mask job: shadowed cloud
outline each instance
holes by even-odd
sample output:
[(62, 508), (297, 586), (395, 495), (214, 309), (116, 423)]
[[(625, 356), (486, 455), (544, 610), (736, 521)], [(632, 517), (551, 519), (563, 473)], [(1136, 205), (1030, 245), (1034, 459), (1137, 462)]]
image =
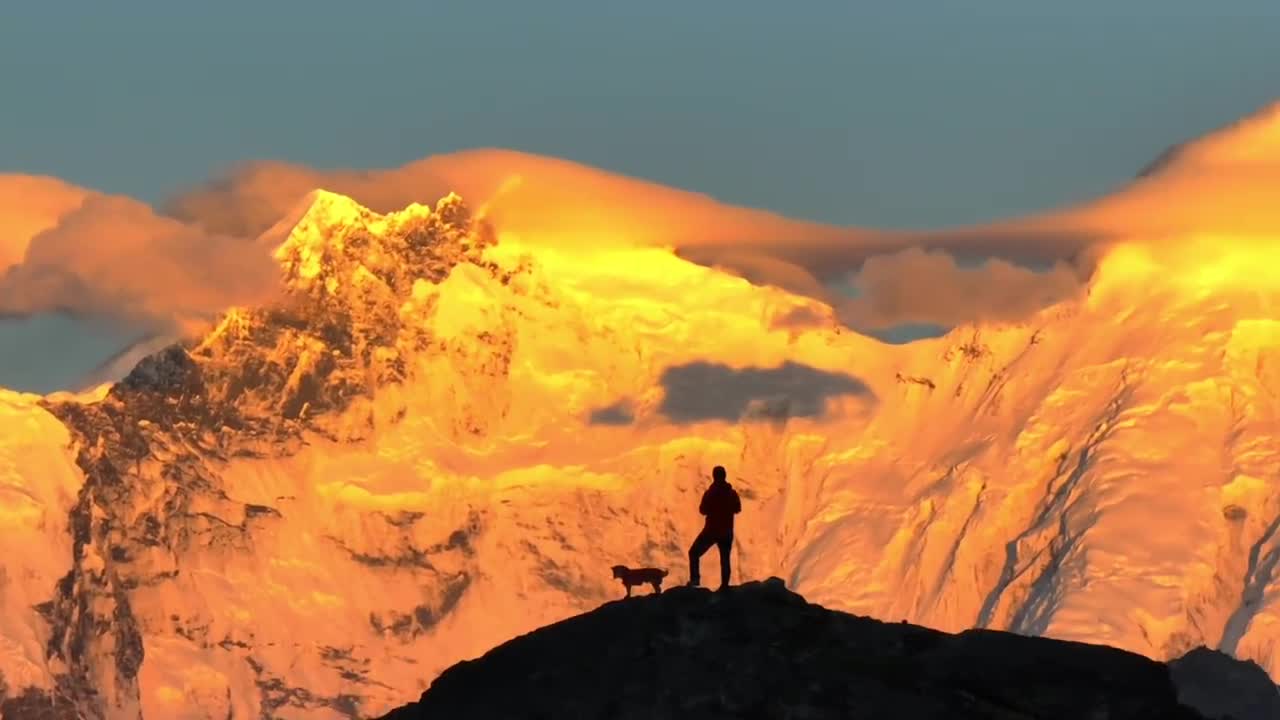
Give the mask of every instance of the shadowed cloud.
[(814, 328), (828, 327), (835, 321), (830, 313), (825, 313), (812, 306), (796, 306), (771, 318), (770, 323), (770, 329), (779, 329), (800, 330)]
[(918, 248), (910, 248), (897, 253), (869, 258), (855, 276), (855, 284), (861, 292), (861, 297), (840, 303), (840, 316), (853, 327), (880, 330), (904, 323), (958, 325), (977, 317), (993, 320), (1014, 320), (1073, 296), (1082, 289), (1081, 279), (1070, 265), (1058, 261), (1047, 272), (1038, 272), (995, 258), (973, 269), (960, 266), (953, 255), (937, 251), (927, 252)]
[(597, 425), (612, 425), (623, 426), (632, 424), (636, 418), (626, 402), (620, 402), (592, 411), (589, 417), (589, 423)]
[(774, 368), (733, 368), (719, 363), (696, 362), (668, 368), (660, 378), (666, 394), (658, 410), (676, 424), (713, 420), (736, 421), (743, 419), (783, 419), (787, 417), (818, 417), (825, 414), (828, 400), (840, 396), (875, 397), (869, 387), (859, 379), (850, 375), (827, 371), (790, 361)]

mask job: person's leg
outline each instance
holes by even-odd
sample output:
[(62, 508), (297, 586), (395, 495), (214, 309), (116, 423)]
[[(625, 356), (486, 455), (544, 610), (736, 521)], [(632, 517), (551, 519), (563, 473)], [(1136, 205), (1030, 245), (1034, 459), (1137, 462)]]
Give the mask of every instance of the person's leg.
[(711, 546), (714, 542), (704, 531), (696, 537), (688, 552), (690, 566), (689, 579), (690, 586), (698, 586), (700, 582), (700, 559)]
[(720, 555), (720, 564), (721, 588), (728, 587), (731, 575), (731, 553), (733, 541), (733, 535), (731, 533), (720, 539), (717, 543)]

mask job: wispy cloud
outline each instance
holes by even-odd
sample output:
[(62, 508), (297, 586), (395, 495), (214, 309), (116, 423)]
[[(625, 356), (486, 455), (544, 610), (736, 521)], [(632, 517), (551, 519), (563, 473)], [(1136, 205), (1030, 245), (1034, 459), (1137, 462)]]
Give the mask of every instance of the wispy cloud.
[(268, 253), (245, 238), (212, 233), (176, 220), (156, 215), (149, 206), (126, 197), (95, 195), (87, 197), (80, 206), (61, 217), (57, 224), (31, 238), (23, 260), (0, 275), (0, 311), (16, 314), (61, 311), (82, 315), (101, 315), (156, 329), (170, 329), (216, 312), (230, 305), (260, 300), (274, 289), (278, 271)]
[[(991, 319), (1012, 320), (1080, 292), (1101, 253), (1115, 243), (1141, 243), (1154, 250), (1187, 234), (1271, 243), (1280, 231), (1280, 104), (1170, 152), (1132, 183), (1107, 196), (1072, 207), (985, 225), (921, 232), (894, 232), (838, 227), (789, 219), (771, 212), (725, 205), (706, 195), (657, 185), (560, 160), (501, 150), (477, 150), (434, 156), (393, 169), (324, 171), (278, 162), (244, 164), (205, 184), (179, 192), (157, 213), (141, 203), (73, 188), (53, 180), (0, 176), (0, 227), (0, 313), (30, 313), (56, 309), (139, 318), (151, 324), (172, 324), (270, 293), (276, 277), (267, 246), (254, 239), (286, 215), (311, 190), (321, 187), (342, 193), (381, 213), (415, 202), (430, 203), (451, 190), (485, 209), (494, 226), (532, 241), (565, 246), (638, 245), (668, 247), (692, 261), (736, 273), (756, 284), (773, 284), (826, 305), (854, 328), (871, 329), (906, 323), (949, 325)], [(834, 288), (852, 282), (859, 296), (850, 300)]]

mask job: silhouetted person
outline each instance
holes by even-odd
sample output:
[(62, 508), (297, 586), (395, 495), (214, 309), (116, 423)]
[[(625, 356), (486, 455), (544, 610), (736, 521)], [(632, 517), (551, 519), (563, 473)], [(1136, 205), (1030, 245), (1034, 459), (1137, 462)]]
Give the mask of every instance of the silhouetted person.
[(689, 549), (690, 571), (690, 587), (700, 585), (700, 559), (712, 545), (718, 546), (720, 555), (721, 582), (719, 590), (725, 590), (729, 585), (731, 569), (731, 556), (734, 528), (734, 516), (741, 511), (741, 502), (737, 493), (727, 481), (725, 468), (717, 465), (713, 470), (713, 481), (702, 497), (698, 511), (706, 517), (704, 527)]

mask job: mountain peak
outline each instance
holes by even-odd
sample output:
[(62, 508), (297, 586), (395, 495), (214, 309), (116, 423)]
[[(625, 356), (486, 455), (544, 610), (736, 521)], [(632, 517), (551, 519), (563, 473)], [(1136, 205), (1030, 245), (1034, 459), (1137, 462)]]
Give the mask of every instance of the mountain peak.
[(991, 718), (998, 717), (1077, 718), (1085, 717), (1195, 719), (1203, 716), (1180, 703), (1167, 665), (1115, 648), (982, 630), (950, 634), (906, 623), (890, 623), (825, 609), (789, 591), (778, 577), (734, 587), (728, 594), (685, 588), (615, 602), (509, 641), (475, 660), (460, 663), (440, 674), (418, 702), (389, 713), (383, 720), (413, 720), (430, 717), (832, 717)]
[[(475, 228), (469, 208), (457, 194), (450, 193), (438, 201), (436, 209), (415, 202), (396, 212), (380, 215), (346, 196), (321, 189), (309, 193), (299, 206), (304, 209), (291, 220), (287, 236), (273, 251), (284, 272), (286, 284), (292, 289), (308, 290), (317, 285), (325, 294), (334, 295), (348, 282), (360, 283), (371, 275), (386, 281), (393, 275), (420, 268), (412, 262), (424, 259), (424, 253), (452, 256), (454, 251), (465, 252), (470, 249), (472, 232)], [(422, 269), (437, 277), (441, 269), (438, 262)]]
[(282, 269), (282, 296), (262, 307), (233, 307), (191, 348), (178, 343), (143, 359), (108, 395), (160, 412), (172, 405), (193, 416), (199, 426), (237, 428), (252, 434), (291, 435), (305, 427), (327, 434), (345, 435), (347, 431), (325, 430), (320, 425), (346, 426), (338, 416), (355, 402), (369, 399), (376, 389), (407, 380), (415, 356), (429, 343), (423, 330), (433, 309), (430, 287), (443, 281), (459, 263), (486, 265), (480, 254), (492, 243), (492, 234), (473, 218), (463, 199), (451, 192), (432, 207), (416, 204), (383, 216), (340, 194), (319, 190), (309, 194), (274, 254)]
[(317, 188), (306, 196), (304, 203), (308, 208), (308, 214), (312, 213), (327, 217), (334, 221), (350, 221), (361, 216), (367, 216), (373, 213), (349, 196), (322, 188)]

